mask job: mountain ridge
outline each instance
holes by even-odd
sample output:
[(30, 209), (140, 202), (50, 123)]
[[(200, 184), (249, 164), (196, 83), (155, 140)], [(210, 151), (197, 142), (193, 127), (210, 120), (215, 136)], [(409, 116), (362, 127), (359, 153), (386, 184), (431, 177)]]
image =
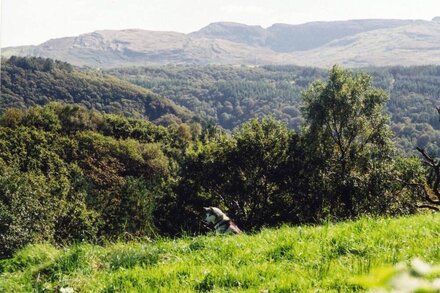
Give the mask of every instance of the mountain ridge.
[[(238, 64), (253, 65), (276, 64), (291, 64), (308, 66), (327, 67), (337, 63), (350, 67), (400, 65), (440, 64), (440, 23), (436, 17), (431, 21), (419, 20), (371, 19), (324, 22), (312, 22), (296, 25), (278, 23), (265, 28), (258, 25), (249, 25), (231, 22), (218, 22), (212, 23), (194, 32), (187, 34), (169, 31), (154, 31), (139, 29), (109, 30), (101, 30), (70, 37), (51, 39), (39, 45), (2, 48), (2, 57), (19, 56), (34, 56), (58, 59), (75, 65), (107, 68), (125, 66), (137, 66), (169, 64)], [(408, 53), (408, 47), (412, 48)]]

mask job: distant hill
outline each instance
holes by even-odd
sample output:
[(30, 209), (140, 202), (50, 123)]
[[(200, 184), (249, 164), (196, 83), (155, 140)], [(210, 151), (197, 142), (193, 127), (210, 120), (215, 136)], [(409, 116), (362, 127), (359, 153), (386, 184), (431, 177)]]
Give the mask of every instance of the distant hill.
[(166, 118), (171, 118), (178, 121), (191, 119), (192, 115), (189, 111), (176, 105), (168, 99), (153, 93), (143, 88), (111, 76), (103, 74), (97, 71), (79, 71), (70, 64), (49, 59), (13, 57), (7, 60), (2, 59), (1, 68), (1, 83), (0, 112), (9, 107), (25, 108), (36, 105), (42, 105), (52, 101), (61, 101), (67, 103), (77, 103), (102, 112), (124, 114), (129, 116), (146, 118), (152, 121), (160, 121)]
[(175, 32), (160, 32), (141, 30), (130, 30), (112, 31), (108, 30), (84, 34), (77, 37), (62, 38), (50, 40), (38, 46), (28, 46), (2, 49), (2, 56), (8, 57), (13, 55), (26, 56), (38, 56), (57, 59), (81, 66), (85, 65), (94, 67), (103, 68), (126, 66), (175, 63), (180, 64), (206, 64), (210, 63), (223, 64), (253, 64), (257, 61), (264, 63), (295, 63), (294, 57), (277, 53), (265, 48), (258, 48), (222, 39), (199, 38)]
[(384, 66), (399, 65), (409, 66), (414, 65), (440, 64), (440, 22), (424, 22), (420, 21), (408, 25), (391, 28), (373, 30), (357, 34), (334, 40), (318, 48), (302, 52), (301, 57), (312, 65), (327, 67), (337, 63), (350, 67)]
[(276, 52), (282, 52), (286, 53), (298, 51), (304, 51), (317, 48), (330, 42), (338, 39), (364, 32), (380, 29), (388, 29), (413, 24), (414, 20), (379, 20), (357, 20), (326, 22), (312, 22), (299, 25), (279, 24), (275, 24), (266, 29), (259, 26), (249, 26), (241, 24), (220, 22), (211, 24), (197, 32), (190, 34), (193, 36), (222, 39), (242, 43), (253, 46), (256, 45), (269, 48)]
[(388, 20), (374, 19), (308, 23), (299, 25), (275, 24), (268, 28), (228, 22), (213, 23), (195, 32), (189, 34), (132, 29), (115, 31), (110, 30), (98, 31), (77, 36), (50, 40), (37, 46), (28, 46), (3, 48), (2, 55), (7, 57), (12, 55), (49, 57), (69, 62), (76, 65), (84, 65), (103, 68), (139, 65), (165, 64), (292, 64), (308, 66), (327, 67), (335, 63), (351, 67), (398, 65), (413, 65), (440, 64), (440, 22), (436, 16), (432, 21), (412, 20)]

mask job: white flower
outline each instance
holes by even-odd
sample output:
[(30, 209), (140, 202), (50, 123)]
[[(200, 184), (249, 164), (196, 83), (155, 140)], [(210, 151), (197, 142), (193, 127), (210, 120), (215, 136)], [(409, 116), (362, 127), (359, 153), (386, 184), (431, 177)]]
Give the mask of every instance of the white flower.
[(416, 258), (412, 260), (411, 265), (413, 271), (416, 275), (423, 276), (428, 274), (432, 272), (432, 268), (431, 266), (420, 259), (418, 258)]
[(70, 287), (63, 287), (65, 288), (60, 288), (59, 292), (62, 293), (73, 293), (74, 291), (74, 289)]
[(419, 289), (425, 288), (429, 288), (430, 286), (429, 282), (419, 278), (417, 278), (413, 276), (407, 272), (403, 272), (392, 278), (391, 282), (390, 283), (391, 287), (396, 291), (394, 292), (407, 293), (414, 292)]

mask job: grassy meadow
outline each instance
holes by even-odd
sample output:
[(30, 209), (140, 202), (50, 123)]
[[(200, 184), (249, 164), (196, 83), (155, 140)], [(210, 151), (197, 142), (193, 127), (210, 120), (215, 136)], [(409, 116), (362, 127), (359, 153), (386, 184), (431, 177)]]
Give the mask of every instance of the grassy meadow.
[(283, 227), (276, 229), (267, 229), (255, 234), (245, 234), (238, 236), (219, 236), (211, 235), (178, 239), (148, 240), (125, 243), (116, 243), (100, 246), (83, 243), (65, 248), (58, 248), (43, 244), (31, 245), (17, 252), (13, 258), (0, 261), (0, 292), (58, 291), (63, 288), (73, 288), (74, 292), (280, 292), (339, 292), (362, 291), (366, 290), (354, 280), (359, 277), (367, 275), (375, 268), (409, 261), (415, 257), (419, 257), (429, 263), (440, 263), (440, 214), (427, 214), (393, 219), (361, 219), (357, 221), (317, 226)]

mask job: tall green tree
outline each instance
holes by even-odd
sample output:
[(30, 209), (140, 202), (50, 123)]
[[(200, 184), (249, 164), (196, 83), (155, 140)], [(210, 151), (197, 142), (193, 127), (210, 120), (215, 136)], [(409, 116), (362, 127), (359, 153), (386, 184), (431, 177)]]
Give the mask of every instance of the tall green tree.
[(369, 206), (376, 209), (380, 206), (385, 206), (384, 201), (386, 196), (383, 192), (386, 176), (385, 172), (390, 169), (392, 162), (393, 146), (388, 125), (388, 118), (383, 109), (388, 98), (383, 91), (372, 86), (372, 79), (368, 74), (351, 72), (335, 65), (330, 71), (328, 81), (324, 82), (320, 81), (313, 83), (303, 96), (304, 100), (303, 114), (306, 120), (305, 133), (305, 142), (316, 165), (314, 175), (316, 182), (319, 188), (313, 191), (320, 194), (323, 207), (332, 215), (338, 217), (352, 217)]
[(187, 152), (186, 158), (182, 168), (182, 180), (178, 189), (179, 197), (179, 206), (194, 206), (193, 213), (197, 213), (197, 208), (206, 205), (214, 205), (228, 210), (228, 214), (236, 218), (240, 225), (245, 228), (258, 227), (269, 224), (273, 225), (282, 222), (291, 222), (297, 214), (295, 209), (296, 199), (290, 192), (296, 188), (287, 188), (293, 177), (298, 175), (292, 173), (295, 167), (299, 169), (290, 158), (291, 150), (298, 147), (298, 136), (283, 124), (271, 118), (265, 118), (260, 120), (254, 119), (246, 123), (236, 132), (232, 135), (220, 134), (204, 142), (198, 141), (191, 145)]

